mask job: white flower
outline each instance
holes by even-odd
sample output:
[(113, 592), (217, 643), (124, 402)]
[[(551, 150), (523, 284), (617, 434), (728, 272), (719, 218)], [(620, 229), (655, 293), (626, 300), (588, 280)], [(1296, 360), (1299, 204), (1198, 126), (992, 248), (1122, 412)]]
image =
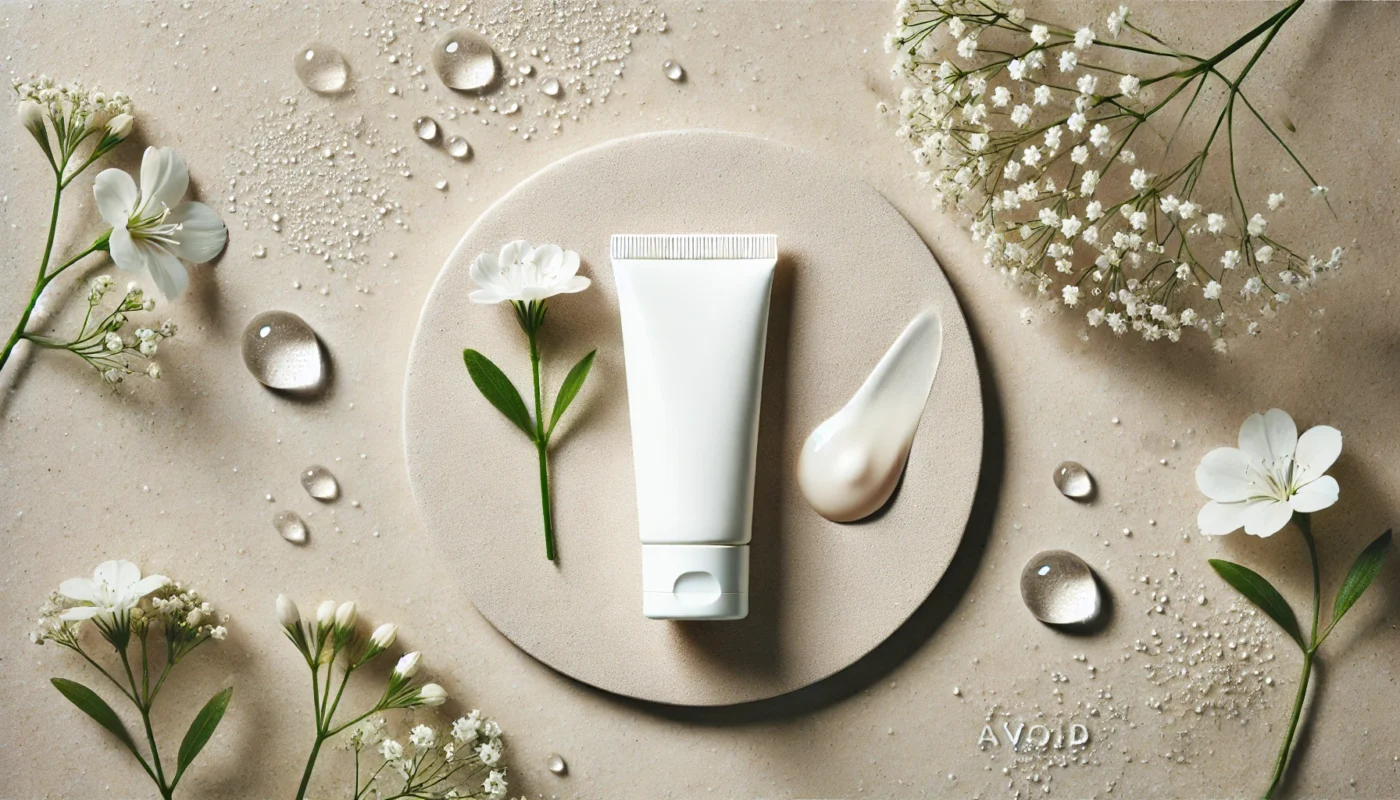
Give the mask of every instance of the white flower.
[(1126, 22), (1129, 11), (1127, 5), (1120, 5), (1117, 10), (1109, 14), (1107, 20), (1107, 26), (1111, 34), (1116, 37), (1120, 32), (1124, 23)]
[(421, 661), (421, 652), (415, 651), (404, 655), (398, 661), (393, 671), (395, 674), (404, 679), (412, 678), (418, 671)]
[(1008, 64), (1007, 68), (1009, 77), (1017, 81), (1024, 81), (1026, 77), (1028, 66), (1027, 62), (1021, 59), (1012, 59)]
[(1275, 211), (1284, 205), (1285, 197), (1283, 193), (1270, 193), (1267, 199), (1267, 205), (1270, 211)]
[(375, 629), (371, 635), (370, 639), (372, 646), (380, 650), (386, 649), (392, 645), (395, 640), (397, 632), (397, 626), (392, 623), (384, 623)]
[(1235, 269), (1241, 258), (1238, 250), (1231, 250), (1223, 253), (1220, 260), (1223, 268), (1227, 270)]
[(414, 747), (420, 749), (429, 749), (435, 746), (436, 740), (436, 731), (427, 725), (419, 724), (410, 731), (409, 740)]
[(1037, 24), (1031, 27), (1030, 37), (1033, 42), (1038, 45), (1044, 45), (1049, 39), (1049, 35), (1048, 26)]
[(1203, 294), (1206, 299), (1215, 300), (1221, 296), (1222, 287), (1220, 283), (1214, 280), (1210, 280), (1203, 288)]
[(1084, 129), (1087, 123), (1087, 116), (1081, 112), (1075, 112), (1068, 117), (1066, 124), (1069, 129), (1075, 133), (1081, 133)]
[(525, 241), (517, 240), (506, 244), (495, 257), (486, 253), (478, 255), (470, 270), (472, 278), (480, 288), (468, 296), (473, 303), (492, 304), (504, 301), (519, 302), (541, 301), (558, 294), (581, 292), (590, 285), (590, 279), (577, 275), (580, 264), (578, 253), (550, 244), (533, 247)]
[(499, 745), (493, 741), (483, 743), (479, 746), (477, 751), (482, 763), (488, 766), (495, 766), (499, 761), (501, 755), (501, 751)]
[(1064, 305), (1071, 307), (1077, 305), (1080, 290), (1079, 287), (1072, 285), (1067, 285), (1062, 288), (1062, 297)]
[(1140, 87), (1140, 79), (1132, 75), (1123, 75), (1119, 81), (1119, 90), (1121, 94), (1130, 97), (1136, 95)]
[(1008, 88), (1004, 86), (998, 86), (992, 91), (991, 101), (994, 106), (999, 108), (1004, 107), (1010, 102), (1012, 95)]
[(127, 613), (145, 596), (169, 584), (169, 579), (161, 575), (153, 575), (142, 578), (138, 567), (131, 562), (122, 560), (105, 561), (95, 569), (92, 578), (75, 578), (64, 581), (59, 587), (59, 593), (65, 597), (86, 604), (69, 608), (60, 614), (61, 620), (87, 620), (100, 614), (117, 615)]
[(355, 626), (357, 619), (357, 607), (355, 601), (346, 601), (335, 611), (334, 622), (336, 629), (343, 632), (351, 629)]
[(421, 687), (418, 693), (417, 699), (417, 703), (429, 707), (434, 707), (442, 705), (447, 699), (447, 693), (441, 686), (435, 683), (429, 683)]
[(1071, 72), (1077, 67), (1078, 61), (1077, 53), (1071, 50), (1066, 50), (1061, 52), (1058, 64), (1059, 71), (1063, 73)]
[(145, 371), (148, 377), (158, 380), (162, 374), (162, 370), (159, 364), (151, 361), (147, 366)]
[(1090, 132), (1090, 143), (1096, 147), (1102, 147), (1108, 143), (1110, 139), (1110, 132), (1106, 125), (1099, 123), (1094, 126)]
[(106, 130), (108, 136), (118, 140), (123, 140), (129, 135), (133, 127), (134, 119), (131, 114), (119, 114), (107, 122)]
[(1091, 95), (1097, 90), (1097, 77), (1087, 73), (1077, 78), (1076, 87), (1081, 94), (1086, 95)]
[(94, 185), (94, 197), (103, 219), (112, 226), (109, 243), (110, 255), (118, 267), (130, 272), (149, 274), (168, 300), (182, 294), (188, 283), (188, 275), (183, 262), (204, 263), (218, 255), (227, 241), (227, 230), (217, 214), (205, 204), (192, 201), (180, 202), (188, 189), (189, 176), (185, 163), (173, 149), (148, 147), (143, 157), (140, 190), (128, 174), (118, 169), (107, 169), (97, 175)]
[(1018, 126), (1023, 126), (1027, 124), (1031, 118), (1032, 110), (1030, 106), (1023, 104), (1019, 104), (1014, 107), (1010, 115), (1010, 119), (1012, 123)]
[(1149, 186), (1150, 177), (1146, 170), (1139, 168), (1134, 170), (1131, 174), (1129, 182), (1132, 188), (1140, 192)]
[(1252, 236), (1257, 236), (1262, 234), (1267, 228), (1267, 220), (1261, 215), (1256, 212), (1249, 220), (1247, 224), (1247, 232)]
[(977, 48), (977, 39), (971, 35), (960, 40), (957, 46), (957, 51), (960, 56), (965, 59), (971, 59), (976, 52)]
[(1338, 481), (1324, 474), (1337, 459), (1342, 448), (1342, 434), (1328, 425), (1311, 428), (1300, 437), (1293, 419), (1283, 410), (1272, 409), (1264, 414), (1251, 414), (1240, 430), (1238, 448), (1219, 448), (1207, 453), (1196, 470), (1197, 485), (1210, 500), (1197, 516), (1202, 534), (1225, 535), (1243, 526), (1247, 534), (1267, 538), (1288, 524), (1294, 512), (1313, 513), (1335, 504), (1339, 493)]
[(1269, 245), (1263, 245), (1256, 251), (1255, 256), (1257, 261), (1263, 264), (1269, 263), (1272, 259), (1275, 251), (1273, 247)]
[(297, 625), (300, 621), (300, 614), (294, 602), (284, 594), (279, 594), (276, 599), (276, 613), (279, 624), (285, 627), (291, 627)]
[(402, 744), (392, 739), (387, 739), (380, 743), (379, 750), (382, 757), (388, 761), (394, 761), (403, 758), (404, 750)]
[(480, 725), (480, 715), (479, 711), (474, 711), (471, 715), (457, 719), (452, 726), (452, 736), (458, 741), (464, 744), (474, 741), (478, 736)]
[(483, 790), (492, 798), (499, 798), (505, 795), (508, 788), (504, 773), (497, 770), (491, 770), (483, 783)]
[(44, 114), (43, 107), (37, 102), (27, 99), (20, 102), (18, 108), (18, 114), (21, 125), (25, 128), (38, 140), (42, 143), (47, 143), (44, 121)]
[(1052, 96), (1050, 87), (1046, 85), (1041, 85), (1036, 87), (1033, 93), (1033, 101), (1035, 105), (1045, 106), (1050, 103)]
[(317, 624), (319, 629), (325, 629), (333, 625), (337, 606), (334, 600), (326, 600), (319, 604), (317, 610)]
[(1084, 27), (1075, 32), (1074, 39), (1074, 47), (1079, 50), (1083, 50), (1093, 44), (1095, 40), (1095, 34), (1090, 28)]

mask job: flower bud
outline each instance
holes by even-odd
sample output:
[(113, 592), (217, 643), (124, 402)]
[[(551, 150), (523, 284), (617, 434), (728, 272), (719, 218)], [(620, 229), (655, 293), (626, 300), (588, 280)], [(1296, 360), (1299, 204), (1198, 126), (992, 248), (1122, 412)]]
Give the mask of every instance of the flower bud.
[(371, 645), (378, 650), (382, 650), (386, 649), (392, 645), (396, 638), (397, 632), (397, 626), (392, 623), (384, 623), (375, 629), (371, 636)]
[[(291, 627), (297, 625), (300, 620), (299, 611), (294, 602), (284, 594), (279, 594), (276, 599), (276, 611), (279, 624), (285, 627)], [(157, 367), (157, 373), (151, 377), (157, 376), (159, 372)], [(148, 367), (148, 375), (151, 372)]]
[(418, 671), (421, 660), (421, 652), (415, 651), (401, 657), (394, 668), (394, 674), (404, 679), (411, 679)]
[(319, 604), (316, 615), (318, 628), (323, 629), (329, 628), (333, 623), (336, 610), (336, 603), (331, 600), (326, 600)]
[(42, 106), (32, 100), (24, 100), (19, 104), (18, 113), (21, 124), (37, 138), (46, 137), (44, 126), (44, 114)]
[(419, 691), (417, 699), (418, 704), (429, 707), (434, 707), (439, 706), (445, 703), (447, 699), (447, 693), (441, 686), (435, 683), (427, 683)]
[(357, 619), (357, 607), (354, 601), (347, 601), (339, 606), (335, 613), (334, 618), (335, 627), (339, 631), (347, 631), (351, 629), (355, 626)]
[(117, 140), (123, 140), (129, 135), (132, 129), (134, 120), (130, 114), (123, 113), (116, 116), (107, 122), (106, 130), (108, 136)]

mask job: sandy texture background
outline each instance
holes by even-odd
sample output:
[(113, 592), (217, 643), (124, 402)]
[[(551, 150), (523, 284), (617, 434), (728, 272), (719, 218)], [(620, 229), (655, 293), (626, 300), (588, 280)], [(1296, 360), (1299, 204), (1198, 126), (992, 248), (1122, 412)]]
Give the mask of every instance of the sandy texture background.
[[(185, 798), (290, 798), (310, 740), (301, 663), (274, 627), (271, 599), (286, 590), (308, 607), (320, 598), (358, 598), (365, 618), (400, 622), (404, 646), (424, 650), (433, 675), (464, 705), (489, 710), (506, 726), (514, 787), (534, 797), (937, 797), (1250, 795), (1264, 786), (1295, 688), (1298, 657), (1265, 624), (1230, 610), (1235, 599), (1205, 568), (1209, 556), (1245, 561), (1271, 577), (1301, 610), (1310, 580), (1298, 538), (1204, 540), (1195, 534), (1194, 464), (1208, 448), (1232, 441), (1246, 413), (1281, 405), (1304, 425), (1332, 423), (1348, 438), (1336, 475), (1344, 500), (1315, 519), (1329, 597), (1353, 554), (1395, 519), (1400, 497), (1397, 445), (1397, 282), (1389, 254), (1396, 234), (1394, 77), (1384, 58), (1400, 29), (1391, 3), (1310, 4), (1288, 25), (1252, 81), (1256, 103), (1296, 122), (1298, 151), (1331, 189), (1339, 220), (1297, 213), (1289, 223), (1303, 241), (1354, 248), (1346, 273), (1302, 306), (1223, 359), (1201, 349), (1077, 340), (1077, 324), (1041, 311), (1021, 324), (1023, 301), (991, 274), (957, 225), (932, 211), (878, 101), (894, 95), (880, 41), (889, 23), (889, 3), (706, 3), (671, 7), (671, 33), (638, 37), (613, 96), (557, 136), (522, 141), (499, 124), (472, 130), (477, 159), (464, 166), (409, 149), (413, 178), (394, 184), (412, 229), (377, 234), (369, 263), (341, 277), (310, 256), (284, 256), (263, 218), (230, 217), (230, 248), (213, 268), (195, 268), (191, 291), (172, 312), (184, 329), (163, 355), (167, 379), (106, 392), (74, 360), (44, 355), (0, 378), (0, 527), (6, 561), (0, 569), (0, 772), (3, 797), (151, 797), (150, 784), (113, 742), (61, 701), (47, 678), (87, 676), (69, 652), (27, 644), (28, 610), (63, 579), (117, 556), (198, 585), (234, 615), (228, 642), (197, 654), (161, 701), (185, 707), (227, 683), (236, 686), (229, 717), (180, 790)], [(589, 145), (636, 132), (702, 126), (758, 133), (841, 162), (885, 194), (911, 220), (942, 261), (971, 325), (984, 379), (986, 457), (972, 523), (947, 578), (906, 627), (853, 668), (804, 692), (749, 707), (696, 711), (622, 701), (559, 676), (514, 648), (475, 613), (416, 516), (405, 475), (399, 426), (405, 359), (422, 302), (445, 255), (485, 206), (541, 166)], [(313, 37), (337, 42), (364, 80), (332, 111), (365, 115), (405, 145), (417, 145), (405, 126), (424, 106), (375, 79), (368, 36), (382, 17), (375, 4), (192, 3), (6, 4), (0, 11), (7, 70), (79, 77), (132, 91), (145, 140), (177, 147), (190, 163), (194, 186), (222, 212), (231, 151), (275, 99), (298, 92), (290, 54)], [(1394, 564), (1326, 645), (1289, 792), (1296, 796), (1391, 797), (1400, 773), (1400, 723), (1395, 712), (1399, 592)], [(236, 339), (248, 317), (272, 306), (296, 311), (316, 325), (337, 359), (333, 391), (318, 403), (295, 403), (267, 394), (245, 374)], [(1047, 546), (1074, 549), (1092, 563), (1114, 596), (1113, 618), (1100, 634), (1075, 638), (1045, 630), (1024, 611), (1015, 585), (1024, 561)], [(0, 125), (0, 196), (7, 243), (0, 255), (0, 314), (13, 318), (27, 289), (47, 213), (41, 157), (16, 125)], [(1143, 22), (1200, 50), (1220, 45), (1268, 13), (1266, 3), (1169, 3), (1138, 8)], [(1085, 719), (1094, 738), (1080, 759), (978, 747), (982, 726)], [(1054, 493), (1050, 470), (1067, 456), (1083, 461), (1100, 480), (1098, 501), (1079, 507)], [(1199, 641), (1202, 631), (1221, 633), (1205, 684), (1176, 681), (1177, 642)], [(297, 485), (298, 470), (319, 461), (341, 476), (346, 500), (319, 507)], [(313, 545), (294, 552), (270, 530), (271, 513), (289, 506), (313, 527)], [(1302, 196), (1304, 183), (1270, 157), (1250, 168), (1249, 183)], [(331, 753), (317, 781), (323, 796), (336, 796), (346, 765)], [(98, 223), (87, 203), (59, 239), (80, 242)], [(690, 80), (677, 86), (660, 74), (667, 57), (685, 64)], [(569, 760), (570, 776), (556, 779), (542, 768), (551, 751)], [(134, 169), (140, 146), (128, 144), (117, 164)], [(183, 717), (162, 733), (178, 739)]]

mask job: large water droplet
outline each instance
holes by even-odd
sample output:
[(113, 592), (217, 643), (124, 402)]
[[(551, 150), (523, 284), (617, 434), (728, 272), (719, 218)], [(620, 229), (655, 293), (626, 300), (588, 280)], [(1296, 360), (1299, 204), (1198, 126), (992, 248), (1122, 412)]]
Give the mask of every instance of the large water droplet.
[(446, 151), (453, 157), (457, 159), (466, 159), (471, 153), (471, 146), (467, 140), (459, 136), (452, 136), (446, 142)]
[(253, 376), (263, 384), (274, 389), (303, 392), (321, 388), (327, 372), (320, 343), (311, 327), (297, 315), (281, 311), (269, 311), (255, 316), (244, 331), (242, 343), (242, 354), (245, 365)]
[(561, 83), (556, 77), (550, 76), (542, 80), (540, 86), (540, 91), (547, 96), (552, 97), (557, 97), (561, 91)]
[(665, 76), (672, 81), (678, 82), (682, 80), (685, 74), (683, 68), (677, 62), (670, 60), (666, 60), (662, 65)]
[(436, 121), (430, 117), (424, 116), (416, 119), (413, 124), (415, 133), (419, 138), (425, 141), (432, 141), (437, 138), (439, 131)]
[(1092, 478), (1088, 471), (1078, 462), (1066, 461), (1056, 467), (1053, 476), (1054, 485), (1064, 495), (1073, 499), (1086, 499), (1092, 494), (1094, 487)]
[(1101, 598), (1097, 582), (1090, 567), (1076, 555), (1062, 550), (1050, 550), (1036, 555), (1023, 569), (1020, 584), (1023, 601), (1034, 616), (1043, 622), (1056, 625), (1074, 625), (1088, 623), (1098, 616), (1101, 608)]
[(546, 760), (546, 767), (552, 773), (558, 775), (564, 775), (567, 771), (567, 765), (561, 755), (556, 753), (548, 756)]
[(442, 36), (433, 47), (432, 58), (434, 68), (445, 85), (453, 89), (472, 92), (483, 91), (497, 79), (498, 67), (495, 54), (487, 42), (468, 29), (454, 29)]
[(321, 501), (333, 501), (339, 496), (340, 490), (339, 484), (334, 476), (326, 467), (319, 465), (314, 465), (304, 470), (301, 475), (301, 483), (310, 496)]
[(342, 91), (347, 84), (349, 69), (346, 59), (338, 50), (326, 44), (317, 42), (305, 46), (298, 51), (294, 64), (294, 70), (300, 81), (308, 88), (318, 93), (333, 94)]
[(298, 515), (290, 511), (282, 511), (273, 517), (273, 524), (278, 533), (286, 540), (295, 544), (304, 544), (308, 538), (308, 530), (305, 524)]

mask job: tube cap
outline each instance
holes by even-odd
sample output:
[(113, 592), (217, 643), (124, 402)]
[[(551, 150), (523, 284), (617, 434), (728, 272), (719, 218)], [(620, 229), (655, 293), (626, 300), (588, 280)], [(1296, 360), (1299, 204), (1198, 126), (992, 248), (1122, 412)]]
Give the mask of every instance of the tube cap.
[(748, 612), (749, 546), (703, 545), (643, 545), (642, 569), (643, 577), (643, 614), (650, 619), (704, 620), (735, 620), (745, 618)]

